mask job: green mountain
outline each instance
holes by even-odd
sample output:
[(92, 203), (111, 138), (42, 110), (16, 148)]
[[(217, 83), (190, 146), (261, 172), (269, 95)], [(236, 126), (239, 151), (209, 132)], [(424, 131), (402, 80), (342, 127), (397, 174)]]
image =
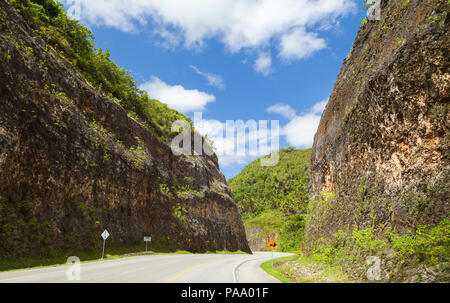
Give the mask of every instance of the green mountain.
[(228, 181), (234, 197), (245, 223), (252, 250), (259, 250), (264, 248), (264, 242), (270, 238), (276, 238), (282, 250), (298, 250), (302, 244), (304, 221), (304, 217), (308, 203), (309, 165), (311, 154), (311, 149), (305, 150), (296, 150), (292, 148), (281, 149), (279, 163), (273, 167), (262, 167), (259, 159), (251, 163), (236, 176)]

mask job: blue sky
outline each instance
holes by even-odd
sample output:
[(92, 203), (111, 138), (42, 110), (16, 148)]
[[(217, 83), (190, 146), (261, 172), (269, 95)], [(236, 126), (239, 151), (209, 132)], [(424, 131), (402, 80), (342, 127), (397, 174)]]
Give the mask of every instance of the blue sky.
[[(150, 95), (193, 118), (194, 112), (202, 112), (205, 123), (196, 126), (215, 141), (214, 131), (227, 120), (280, 120), (280, 147), (293, 146), (300, 148), (309, 148), (320, 119), (320, 115), (332, 90), (343, 60), (350, 51), (361, 21), (365, 16), (362, 0), (190, 0), (131, 0), (127, 1), (111, 0), (69, 0), (61, 2), (94, 32), (97, 47), (110, 48), (112, 60), (130, 72)], [(219, 156), (221, 169), (227, 178), (231, 178), (241, 171), (244, 166), (259, 156)]]

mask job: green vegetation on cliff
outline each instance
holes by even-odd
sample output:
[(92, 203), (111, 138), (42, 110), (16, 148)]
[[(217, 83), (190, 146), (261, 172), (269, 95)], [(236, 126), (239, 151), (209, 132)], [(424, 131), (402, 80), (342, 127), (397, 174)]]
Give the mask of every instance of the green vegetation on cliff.
[(95, 46), (93, 33), (88, 29), (69, 17), (60, 4), (53, 0), (9, 0), (24, 18), (29, 25), (52, 47), (68, 60), (85, 78), (91, 84), (130, 112), (130, 116), (149, 129), (160, 139), (168, 139), (171, 135), (171, 126), (174, 121), (181, 119), (191, 122), (188, 118), (176, 111), (169, 108), (159, 101), (150, 99), (145, 91), (139, 90), (137, 81), (130, 75), (129, 71), (122, 69), (111, 60), (109, 50), (105, 51)]
[(407, 281), (414, 282), (449, 282), (450, 238), (450, 222), (447, 218), (434, 225), (427, 224), (418, 226), (412, 230), (405, 233), (399, 233), (390, 228), (380, 231), (370, 227), (355, 227), (351, 230), (339, 230), (330, 237), (326, 236), (310, 239), (309, 234), (311, 227), (311, 217), (321, 215), (311, 209), (320, 204), (337, 204), (335, 194), (324, 193), (319, 200), (310, 202), (306, 223), (306, 235), (305, 239), (306, 247), (305, 256), (317, 262), (338, 266), (358, 281), (365, 281), (368, 270), (375, 264), (370, 264), (370, 260), (379, 260), (378, 267), (381, 273), (377, 280), (393, 282)]
[(294, 150), (294, 148), (288, 148), (280, 150), (280, 161), (275, 167), (261, 167), (259, 159), (251, 163), (239, 174), (228, 181), (231, 188), (236, 202), (241, 212), (244, 217), (253, 217), (269, 210), (278, 210), (287, 215), (305, 213), (308, 201), (309, 164), (311, 154), (311, 150)]
[(308, 199), (309, 166), (311, 150), (296, 150), (292, 148), (285, 148), (280, 151), (280, 161), (275, 167), (261, 167), (259, 159), (251, 163), (239, 174), (228, 181), (237, 205), (242, 215), (247, 229), (254, 227), (262, 229), (257, 237), (264, 237), (274, 233), (282, 251), (288, 251), (297, 250), (301, 248), (305, 223), (304, 215), (306, 211)]

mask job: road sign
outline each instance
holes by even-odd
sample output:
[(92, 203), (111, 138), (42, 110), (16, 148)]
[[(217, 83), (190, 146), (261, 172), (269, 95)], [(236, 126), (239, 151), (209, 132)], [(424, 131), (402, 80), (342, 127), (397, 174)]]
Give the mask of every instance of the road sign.
[(272, 240), (268, 242), (267, 245), (271, 250), (273, 250), (277, 247), (277, 243), (274, 241)]
[(104, 258), (105, 246), (106, 239), (108, 238), (110, 234), (109, 233), (106, 229), (105, 229), (103, 233), (101, 235), (104, 241), (103, 242), (103, 248), (102, 255), (102, 259)]
[(103, 233), (101, 235), (104, 240), (106, 240), (109, 236), (110, 235), (109, 232), (105, 229)]
[(151, 242), (151, 237), (150, 236), (146, 236), (145, 238), (144, 236), (144, 240), (146, 244), (146, 252), (148, 249), (148, 242)]
[(273, 268), (273, 250), (277, 247), (277, 243), (273, 240), (270, 240), (267, 244), (267, 246), (271, 249), (272, 253), (272, 270)]

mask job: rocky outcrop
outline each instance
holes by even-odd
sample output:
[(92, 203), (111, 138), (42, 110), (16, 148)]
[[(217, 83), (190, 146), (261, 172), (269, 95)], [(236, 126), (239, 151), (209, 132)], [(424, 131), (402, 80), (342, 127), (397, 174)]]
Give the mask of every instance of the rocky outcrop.
[(250, 248), (253, 252), (258, 251), (270, 251), (268, 244), (271, 240), (277, 239), (279, 231), (275, 230), (269, 230), (263, 227), (251, 227), (246, 229), (246, 234)]
[(98, 249), (101, 245), (100, 233), (106, 228), (110, 233), (109, 246), (142, 245), (144, 236), (152, 236), (152, 249), (184, 249), (196, 252), (211, 250), (249, 250), (241, 217), (222, 174), (219, 170), (216, 156), (174, 157), (167, 143), (158, 140), (150, 131), (128, 116), (124, 109), (91, 86), (67, 61), (34, 33), (6, 0), (0, 0), (0, 241), (0, 257), (41, 256), (56, 253)]
[(341, 229), (346, 230), (371, 227), (375, 232), (390, 229), (401, 234), (419, 225), (434, 225), (449, 216), (449, 99), (450, 95), (449, 52), (449, 2), (441, 0), (413, 0), (407, 1), (383, 0), (381, 4), (381, 20), (368, 22), (361, 27), (351, 52), (345, 60), (316, 134), (312, 153), (309, 191), (311, 200), (319, 199), (324, 191), (334, 193), (327, 203), (315, 203), (311, 209), (306, 235), (310, 239), (329, 236)]

